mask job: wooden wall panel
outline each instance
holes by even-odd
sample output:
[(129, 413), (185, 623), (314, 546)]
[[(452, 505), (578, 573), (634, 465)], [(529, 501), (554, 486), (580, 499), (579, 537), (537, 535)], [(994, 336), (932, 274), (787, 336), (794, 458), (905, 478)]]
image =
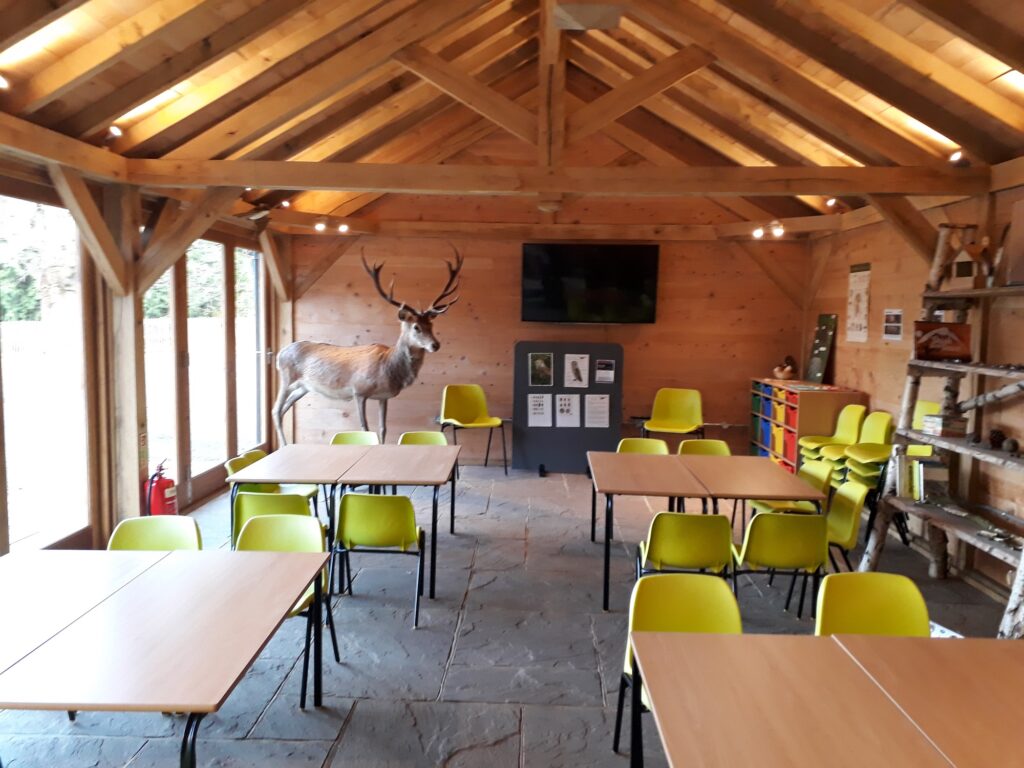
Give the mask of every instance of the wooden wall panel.
[[(801, 313), (766, 279), (752, 260), (734, 255), (724, 243), (672, 243), (661, 246), (657, 324), (640, 326), (583, 326), (524, 323), (520, 321), (520, 242), (462, 240), (455, 243), (466, 258), (460, 302), (434, 324), (442, 349), (429, 356), (415, 385), (390, 402), (389, 411), (389, 441), (405, 430), (432, 428), (445, 383), (478, 382), (484, 386), (494, 414), (511, 417), (513, 346), (517, 340), (576, 340), (619, 342), (625, 347), (624, 416), (648, 414), (655, 389), (664, 386), (698, 387), (704, 394), (705, 419), (746, 425), (748, 378), (767, 374), (786, 354), (797, 354)], [(399, 330), (394, 310), (379, 299), (358, 261), (363, 247), (368, 260), (387, 260), (386, 274), (396, 275), (396, 298), (424, 305), (440, 289), (445, 274), (440, 259), (451, 255), (444, 240), (367, 239), (348, 251), (296, 304), (296, 338), (344, 344), (393, 343)], [(359, 428), (354, 406), (309, 395), (297, 407), (297, 439), (307, 442), (325, 440), (336, 430)], [(807, 251), (803, 245), (784, 243), (770, 246), (774, 258), (796, 278), (805, 271)], [(330, 248), (334, 238), (299, 238), (294, 250), (298, 272), (317, 259), (316, 251)], [(468, 461), (482, 459), (484, 436), (468, 437)], [(729, 436), (739, 451), (745, 449), (746, 432), (731, 429)], [(368, 407), (371, 426), (376, 424), (376, 407)]]

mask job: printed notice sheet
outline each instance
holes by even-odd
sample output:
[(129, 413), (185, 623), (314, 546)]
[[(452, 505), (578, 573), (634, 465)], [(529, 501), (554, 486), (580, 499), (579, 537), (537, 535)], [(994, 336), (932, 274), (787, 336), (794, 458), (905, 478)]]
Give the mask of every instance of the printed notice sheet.
[(585, 395), (585, 427), (590, 428), (608, 428), (610, 425), (610, 396), (606, 394), (594, 395)]
[(549, 394), (528, 394), (528, 427), (552, 427), (552, 396)]
[(556, 406), (555, 423), (556, 427), (580, 427), (580, 396), (577, 394), (558, 394), (556, 397)]

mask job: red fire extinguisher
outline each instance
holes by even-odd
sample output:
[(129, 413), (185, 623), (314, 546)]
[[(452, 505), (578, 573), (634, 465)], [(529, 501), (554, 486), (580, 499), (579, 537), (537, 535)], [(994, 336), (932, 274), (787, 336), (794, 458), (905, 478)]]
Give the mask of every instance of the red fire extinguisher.
[(154, 473), (146, 483), (144, 488), (145, 504), (144, 515), (177, 515), (176, 487), (173, 480), (164, 476), (164, 462), (160, 462)]

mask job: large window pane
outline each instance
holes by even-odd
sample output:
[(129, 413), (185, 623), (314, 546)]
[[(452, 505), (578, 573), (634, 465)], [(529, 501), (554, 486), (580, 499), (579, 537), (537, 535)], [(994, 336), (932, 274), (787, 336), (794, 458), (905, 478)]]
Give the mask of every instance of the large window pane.
[(146, 414), (148, 433), (149, 472), (154, 472), (158, 463), (165, 462), (166, 474), (177, 482), (181, 480), (177, 464), (175, 365), (172, 297), (172, 268), (165, 272), (143, 296), (144, 327), (144, 355), (146, 394)]
[(186, 277), (189, 366), (189, 394), (191, 457), (191, 473), (193, 477), (224, 462), (227, 458), (226, 421), (226, 366), (224, 294), (224, 269), (225, 247), (220, 243), (198, 239), (186, 252)]
[(43, 547), (89, 524), (88, 450), (79, 234), (67, 210), (0, 196), (0, 352), (2, 356), (3, 398), (10, 541), (12, 549)]
[(264, 442), (263, 430), (266, 392), (264, 371), (265, 323), (263, 311), (260, 252), (236, 247), (234, 251), (236, 370), (237, 434), (238, 451), (242, 452)]

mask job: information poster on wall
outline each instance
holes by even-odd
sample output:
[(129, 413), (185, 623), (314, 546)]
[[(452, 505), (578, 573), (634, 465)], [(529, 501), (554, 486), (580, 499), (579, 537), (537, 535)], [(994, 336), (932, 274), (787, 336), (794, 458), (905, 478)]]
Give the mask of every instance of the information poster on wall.
[(589, 394), (585, 396), (585, 416), (584, 423), (586, 428), (600, 428), (605, 429), (609, 427), (610, 421), (610, 396), (606, 394), (592, 395)]
[(903, 337), (903, 309), (885, 309), (883, 317), (883, 339), (891, 341), (901, 341)]
[(589, 355), (581, 354), (566, 354), (564, 357), (564, 386), (568, 388), (586, 388), (589, 384)]
[(558, 394), (555, 399), (556, 403), (555, 426), (561, 428), (576, 428), (580, 427), (580, 395), (576, 394)]
[(549, 394), (528, 394), (528, 427), (552, 427), (552, 396)]
[(866, 343), (868, 336), (868, 311), (870, 280), (870, 263), (851, 265), (848, 286), (848, 297), (846, 327), (846, 342)]
[(553, 372), (554, 368), (553, 359), (553, 353), (549, 352), (531, 352), (529, 355), (529, 386), (533, 387), (540, 386), (553, 386)]
[(614, 383), (615, 379), (615, 360), (599, 359), (595, 361), (595, 375), (594, 379), (595, 383)]

